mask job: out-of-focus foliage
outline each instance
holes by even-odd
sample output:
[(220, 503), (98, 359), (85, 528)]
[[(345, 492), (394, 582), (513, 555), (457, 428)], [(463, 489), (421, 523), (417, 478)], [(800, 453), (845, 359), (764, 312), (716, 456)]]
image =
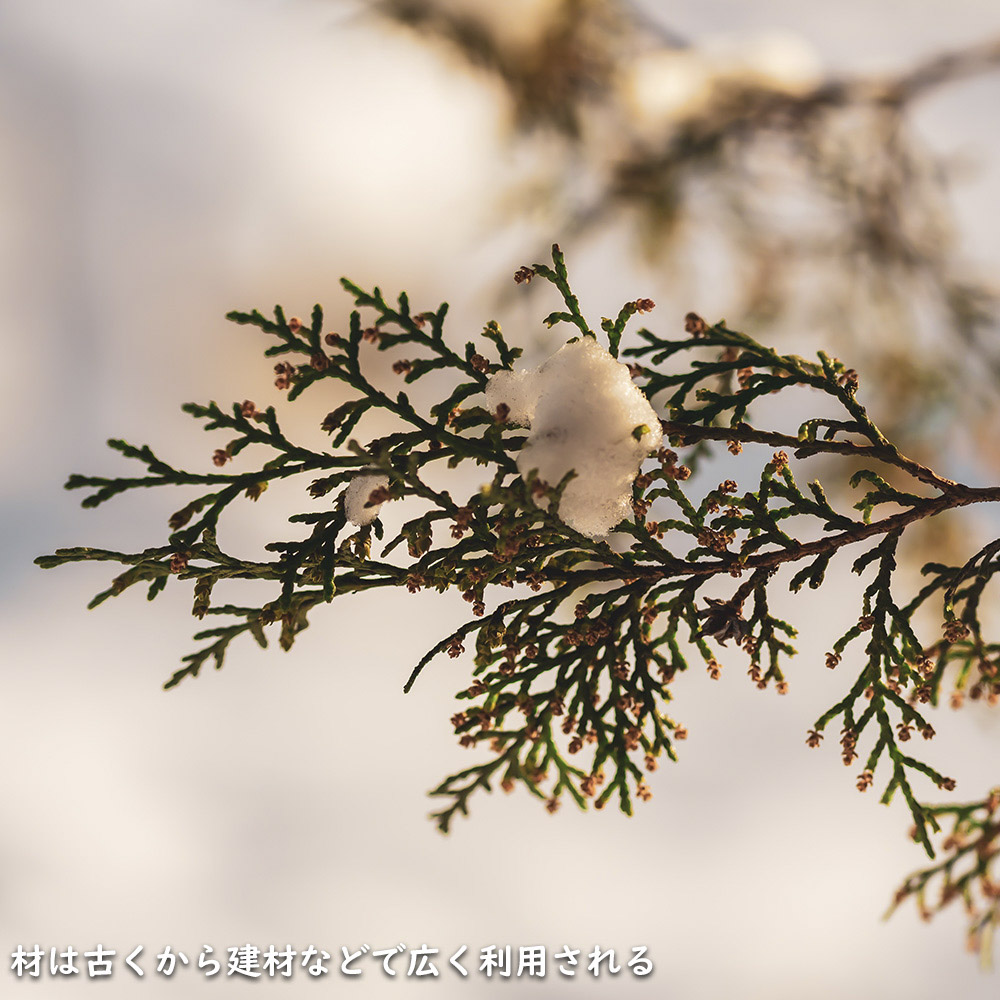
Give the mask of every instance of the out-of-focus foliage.
[(898, 889), (889, 913), (909, 899), (913, 899), (922, 918), (927, 920), (957, 901), (961, 901), (968, 919), (968, 949), (979, 954), (984, 967), (991, 967), (994, 932), (1000, 920), (1000, 882), (996, 877), (996, 862), (1000, 849), (1000, 788), (994, 788), (984, 800), (968, 803), (926, 806), (927, 814), (942, 831), (939, 846), (944, 856), (935, 863), (910, 875)]
[(492, 6), (461, 0), (373, 0), (364, 8), (459, 56), (464, 64), (501, 81), (510, 107), (510, 146), (529, 151), (541, 131), (548, 137), (526, 175), (497, 197), (545, 223), (541, 228), (579, 237), (627, 226), (637, 247), (692, 301), (692, 290), (710, 282), (729, 290), (729, 301), (717, 304), (759, 330), (773, 325), (780, 344), (783, 326), (814, 331), (817, 343), (849, 355), (882, 386), (874, 412), (893, 437), (919, 455), (928, 456), (961, 425), (984, 446), (997, 417), (1000, 370), (994, 290), (965, 263), (949, 197), (947, 165), (919, 134), (913, 115), (921, 99), (945, 86), (1000, 66), (1000, 39), (924, 60), (887, 77), (829, 75), (806, 41), (783, 33), (684, 39), (627, 0), (529, 0)]

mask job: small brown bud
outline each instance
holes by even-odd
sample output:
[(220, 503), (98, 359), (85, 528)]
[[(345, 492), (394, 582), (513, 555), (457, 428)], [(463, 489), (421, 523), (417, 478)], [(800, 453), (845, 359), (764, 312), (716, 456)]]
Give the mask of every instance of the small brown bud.
[(952, 643), (958, 642), (966, 638), (969, 634), (968, 626), (964, 623), (956, 619), (948, 619), (943, 626), (943, 634), (947, 642)]
[(849, 393), (853, 395), (858, 390), (860, 380), (857, 372), (853, 369), (849, 369), (840, 376), (837, 381), (840, 386), (846, 388)]
[(690, 312), (685, 315), (684, 326), (685, 331), (693, 337), (703, 337), (708, 331), (708, 326), (704, 319), (694, 312)]

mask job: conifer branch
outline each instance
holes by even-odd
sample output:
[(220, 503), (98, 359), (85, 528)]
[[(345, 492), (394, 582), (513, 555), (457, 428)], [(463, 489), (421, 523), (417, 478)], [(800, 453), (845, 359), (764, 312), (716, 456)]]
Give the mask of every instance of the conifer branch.
[[(772, 611), (777, 586), (820, 588), (830, 565), (845, 549), (863, 583), (857, 613), (830, 644), (826, 666), (854, 663), (846, 694), (815, 721), (806, 741), (816, 747), (837, 721), (843, 762), (865, 761), (856, 785), (863, 792), (881, 775), (883, 803), (899, 795), (913, 819), (914, 836), (933, 857), (932, 837), (950, 807), (964, 824), (978, 809), (923, 804), (921, 785), (950, 790), (956, 782), (907, 751), (911, 735), (934, 736), (925, 708), (946, 695), (1000, 698), (1000, 644), (987, 640), (983, 598), (1000, 570), (1000, 539), (988, 542), (960, 566), (928, 561), (921, 590), (908, 595), (896, 572), (899, 548), (911, 525), (970, 505), (1000, 502), (1000, 487), (970, 487), (901, 454), (864, 408), (858, 373), (821, 353), (815, 362), (779, 353), (741, 333), (691, 314), (677, 340), (640, 329), (616, 361), (629, 318), (654, 306), (648, 299), (625, 304), (617, 319), (600, 324), (611, 352), (596, 337), (571, 289), (562, 253), (554, 247), (552, 264), (520, 268), (515, 279), (550, 281), (564, 304), (545, 321), (568, 323), (576, 335), (536, 372), (514, 369), (518, 354), (494, 322), (460, 352), (447, 342), (443, 327), (447, 306), (414, 314), (404, 293), (393, 303), (344, 280), (355, 301), (346, 336), (327, 331), (318, 305), (308, 325), (275, 307), (273, 320), (256, 311), (228, 315), (272, 338), (276, 385), (292, 399), (331, 378), (351, 389), (352, 397), (324, 418), (330, 450), (304, 448), (284, 434), (274, 408), (186, 404), (184, 412), (230, 439), (211, 456), (216, 469), (245, 461), (243, 473), (189, 471), (121, 440), (109, 445), (146, 472), (137, 476), (70, 476), (66, 488), (89, 490), (84, 507), (145, 487), (196, 487), (200, 492), (171, 516), (162, 542), (135, 553), (87, 547), (64, 548), (36, 560), (44, 568), (91, 560), (123, 567), (91, 606), (141, 583), (152, 601), (166, 586), (192, 581), (194, 617), (216, 617), (164, 687), (198, 675), (206, 662), (221, 668), (243, 635), (266, 647), (271, 629), (287, 651), (318, 607), (362, 590), (459, 590), (473, 615), (420, 658), (403, 686), (407, 692), (435, 657), (472, 655), (472, 672), (451, 722), (462, 747), (488, 749), (486, 758), (446, 778), (431, 793), (445, 803), (433, 816), (444, 832), (480, 791), (521, 785), (555, 811), (564, 800), (601, 809), (612, 800), (626, 813), (653, 794), (647, 777), (664, 758), (674, 760), (688, 731), (674, 715), (671, 682), (697, 659), (716, 680), (733, 639), (756, 686), (785, 693), (796, 628)], [(240, 496), (255, 502), (276, 478), (300, 482), (306, 508), (290, 518), (296, 537), (268, 543), (263, 558), (249, 559), (224, 551), (217, 542), (217, 525)], [(707, 490), (674, 449), (698, 450), (713, 443), (768, 449), (743, 487), (731, 478)], [(752, 426), (748, 414), (765, 395), (808, 389), (823, 406), (798, 428)], [(451, 384), (433, 405), (381, 386), (369, 374), (369, 352), (388, 352), (404, 385), (445, 372)], [(802, 487), (795, 474), (817, 455), (841, 464), (857, 500), (848, 511), (815, 480)], [(586, 447), (573, 451), (575, 465), (557, 466), (567, 439), (602, 433), (601, 460), (625, 483), (621, 509)], [(270, 598), (257, 603), (214, 602), (213, 589), (220, 580), (258, 580), (271, 585)], [(446, 473), (465, 461), (488, 467), (489, 484), (464, 497)], [(369, 416), (380, 411), (395, 417), (396, 430), (363, 439)], [(402, 500), (403, 519), (391, 537), (384, 537), (382, 508)], [(588, 519), (587, 504), (617, 511), (606, 531)], [(949, 868), (939, 865), (907, 882), (909, 895)], [(579, 425), (564, 420), (555, 399), (577, 409)], [(252, 445), (265, 459), (254, 464), (242, 453)], [(528, 392), (544, 378), (548, 387), (536, 400)], [(649, 401), (667, 407), (659, 423)]]

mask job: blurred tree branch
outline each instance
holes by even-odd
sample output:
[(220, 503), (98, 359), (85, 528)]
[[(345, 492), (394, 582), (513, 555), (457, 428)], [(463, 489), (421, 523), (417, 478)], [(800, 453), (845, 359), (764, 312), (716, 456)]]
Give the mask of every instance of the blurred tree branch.
[(403, 25), (503, 82), (515, 128), (510, 140), (540, 129), (560, 137), (567, 150), (562, 159), (547, 154), (537, 165), (537, 180), (521, 191), (522, 205), (546, 216), (545, 231), (557, 230), (576, 238), (628, 224), (648, 259), (682, 261), (687, 300), (706, 254), (726, 262), (732, 309), (758, 328), (812, 328), (878, 378), (884, 390), (876, 412), (892, 435), (919, 455), (930, 456), (960, 431), (982, 449), (995, 449), (990, 432), (1000, 403), (995, 288), (970, 272), (962, 257), (944, 161), (921, 140), (912, 120), (915, 105), (934, 92), (1000, 67), (1000, 39), (990, 39), (926, 58), (894, 74), (830, 76), (802, 41), (779, 36), (685, 40), (635, 4), (613, 0), (550, 0), (518, 8), (519, 32), (511, 39), (498, 11), (460, 0), (377, 0), (366, 7), (382, 20)]

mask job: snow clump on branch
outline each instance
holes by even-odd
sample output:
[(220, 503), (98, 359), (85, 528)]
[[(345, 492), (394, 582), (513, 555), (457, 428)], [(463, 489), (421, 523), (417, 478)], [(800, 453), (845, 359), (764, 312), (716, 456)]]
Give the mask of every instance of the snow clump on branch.
[(593, 538), (602, 537), (631, 513), (632, 485), (644, 458), (659, 448), (662, 438), (661, 422), (644, 394), (633, 382), (627, 366), (619, 362), (592, 337), (584, 337), (566, 344), (535, 370), (499, 371), (490, 378), (485, 391), (488, 408), (495, 412), (503, 404), (507, 421), (530, 428), (529, 437), (517, 456), (517, 467), (525, 480), (533, 470), (539, 479), (554, 487), (570, 470), (575, 472), (560, 500), (559, 517), (571, 528)]
[(357, 526), (365, 526), (371, 524), (378, 516), (384, 502), (370, 502), (373, 495), (384, 495), (389, 485), (388, 476), (381, 474), (360, 474), (352, 479), (344, 495), (344, 509), (347, 520)]

